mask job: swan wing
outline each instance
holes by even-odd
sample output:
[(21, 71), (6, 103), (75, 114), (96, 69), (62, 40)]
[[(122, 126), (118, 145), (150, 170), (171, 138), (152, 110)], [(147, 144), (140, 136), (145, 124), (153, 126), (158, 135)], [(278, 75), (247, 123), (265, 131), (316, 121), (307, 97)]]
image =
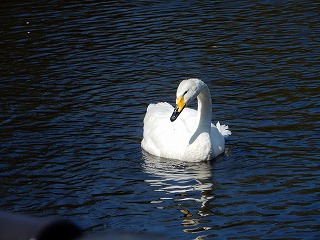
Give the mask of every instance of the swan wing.
[(170, 121), (170, 117), (173, 113), (174, 109), (170, 104), (163, 102), (155, 104), (150, 104), (147, 109), (147, 112), (144, 119), (144, 128), (143, 139), (141, 144), (143, 149), (152, 154), (158, 156), (168, 158), (180, 158), (184, 151), (187, 145), (188, 141), (190, 137), (190, 130), (194, 121), (192, 118), (195, 119), (194, 115), (196, 111), (191, 109), (185, 109), (181, 114), (177, 120), (173, 122)]

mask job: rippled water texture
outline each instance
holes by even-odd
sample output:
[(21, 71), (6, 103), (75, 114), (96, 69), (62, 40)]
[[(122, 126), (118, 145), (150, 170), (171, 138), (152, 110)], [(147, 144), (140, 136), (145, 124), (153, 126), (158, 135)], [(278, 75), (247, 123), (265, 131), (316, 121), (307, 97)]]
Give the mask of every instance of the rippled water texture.
[[(319, 131), (320, 63), (320, 4), (316, 1), (244, 1), (233, 3), (226, 1), (110, 1), (104, 3), (97, 1), (26, 1), (8, 1), (1, 4), (0, 93), (0, 209), (39, 217), (58, 216), (73, 220), (90, 234), (117, 231), (160, 233), (170, 239), (320, 239)], [(213, 103), (214, 120), (229, 125), (233, 134), (226, 142), (226, 154), (209, 163), (193, 164), (155, 158), (141, 151), (140, 142), (142, 138), (143, 119), (147, 104), (164, 100), (174, 105), (176, 87), (181, 80), (196, 76), (207, 83), (211, 91)]]

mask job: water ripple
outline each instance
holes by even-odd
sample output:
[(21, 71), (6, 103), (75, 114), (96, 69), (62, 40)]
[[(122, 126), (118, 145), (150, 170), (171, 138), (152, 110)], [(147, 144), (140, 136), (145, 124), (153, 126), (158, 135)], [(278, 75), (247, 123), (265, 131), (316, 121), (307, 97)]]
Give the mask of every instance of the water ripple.
[[(111, 1), (107, 3), (92, 1), (78, 3), (32, 2), (5, 2), (0, 9), (2, 38), (0, 76), (0, 133), (1, 176), (0, 203), (1, 209), (39, 216), (57, 215), (75, 220), (88, 231), (126, 230), (136, 232), (155, 231), (164, 233), (171, 239), (283, 238), (316, 239), (320, 237), (318, 219), (319, 133), (319, 72), (318, 63), (320, 35), (319, 4), (311, 1), (288, 2), (250, 1), (239, 3), (220, 1), (214, 3), (202, 1), (147, 2), (143, 1), (127, 2)], [(141, 152), (140, 143), (142, 136), (143, 118), (147, 105), (152, 102), (165, 101), (174, 104), (176, 88), (180, 80), (189, 77), (199, 77), (207, 83), (212, 93), (214, 122), (218, 120), (230, 126), (233, 134), (227, 141), (227, 152), (211, 163), (191, 164), (156, 158)]]

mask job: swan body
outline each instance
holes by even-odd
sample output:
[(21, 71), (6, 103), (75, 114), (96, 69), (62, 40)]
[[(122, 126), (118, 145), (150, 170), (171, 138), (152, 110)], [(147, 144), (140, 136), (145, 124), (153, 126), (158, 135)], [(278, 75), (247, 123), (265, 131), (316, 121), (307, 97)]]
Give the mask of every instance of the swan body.
[[(141, 143), (142, 148), (149, 153), (156, 156), (166, 158), (176, 159), (185, 161), (196, 162), (212, 159), (223, 153), (225, 148), (225, 138), (232, 133), (228, 130), (228, 126), (222, 125), (219, 122), (215, 125), (211, 123), (212, 111), (212, 103), (210, 93), (206, 84), (202, 81), (195, 78), (182, 81), (179, 85), (176, 94), (176, 108), (165, 102), (149, 105), (144, 120), (144, 126), (143, 139)], [(197, 97), (198, 102), (198, 110), (187, 108), (184, 107)]]

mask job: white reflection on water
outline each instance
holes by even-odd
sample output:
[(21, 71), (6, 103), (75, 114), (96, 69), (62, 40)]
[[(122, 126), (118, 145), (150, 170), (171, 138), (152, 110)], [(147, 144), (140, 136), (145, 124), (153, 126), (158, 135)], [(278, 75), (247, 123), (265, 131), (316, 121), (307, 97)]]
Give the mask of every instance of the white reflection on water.
[[(156, 204), (161, 203), (167, 200), (173, 200), (178, 202), (178, 206), (182, 211), (183, 207), (182, 201), (188, 201), (188, 206), (192, 207), (197, 206), (196, 212), (200, 216), (204, 216), (208, 215), (206, 205), (214, 198), (212, 194), (213, 185), (212, 180), (212, 167), (209, 162), (193, 163), (186, 162), (170, 159), (166, 159), (153, 156), (143, 151), (143, 157), (144, 161), (143, 165), (143, 169), (146, 173), (150, 174), (150, 178), (145, 180), (147, 182), (158, 192), (163, 192), (162, 197), (152, 202)], [(190, 204), (190, 200), (192, 202), (201, 203), (200, 207), (196, 204)], [(192, 212), (193, 216), (196, 214), (195, 212)], [(190, 220), (190, 218), (185, 218), (185, 220)], [(181, 224), (185, 225), (185, 221)], [(194, 218), (192, 222), (196, 221)]]

